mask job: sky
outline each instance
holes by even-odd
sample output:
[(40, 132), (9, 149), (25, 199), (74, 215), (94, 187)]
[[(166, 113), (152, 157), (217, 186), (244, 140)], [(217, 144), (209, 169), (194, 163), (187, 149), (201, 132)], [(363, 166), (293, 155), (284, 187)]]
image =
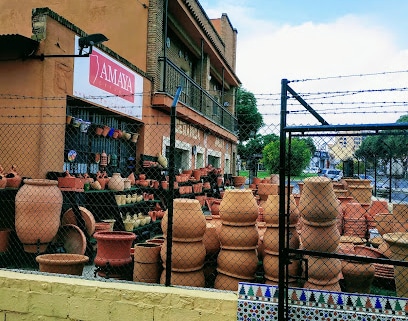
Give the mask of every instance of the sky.
[[(264, 116), (264, 122), (274, 124), (279, 119), (281, 80), (286, 79), (290, 80), (289, 86), (303, 97), (322, 117), (331, 124), (393, 123), (402, 115), (408, 114), (408, 62), (408, 1), (403, 0), (216, 0), (201, 0), (200, 3), (209, 18), (220, 18), (222, 13), (226, 13), (232, 25), (238, 31), (237, 46), (237, 62), (236, 73), (244, 88), (254, 94), (257, 99), (258, 109)], [(318, 124), (320, 123), (292, 98), (288, 100), (288, 124)]]

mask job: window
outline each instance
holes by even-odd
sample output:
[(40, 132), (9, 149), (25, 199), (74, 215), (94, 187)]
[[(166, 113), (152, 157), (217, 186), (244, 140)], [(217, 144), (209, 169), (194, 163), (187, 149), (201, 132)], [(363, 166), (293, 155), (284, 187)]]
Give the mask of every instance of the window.
[(347, 137), (340, 137), (339, 139), (339, 143), (342, 147), (346, 147), (347, 145)]

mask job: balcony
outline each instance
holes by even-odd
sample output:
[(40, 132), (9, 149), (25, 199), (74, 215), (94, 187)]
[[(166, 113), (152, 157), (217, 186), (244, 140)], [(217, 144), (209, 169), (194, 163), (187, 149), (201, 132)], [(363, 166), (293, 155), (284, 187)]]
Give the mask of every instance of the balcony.
[[(222, 104), (222, 102), (218, 102), (217, 99), (212, 96), (179, 68), (168, 59), (160, 58), (160, 68), (163, 79), (163, 91), (170, 96), (174, 96), (178, 86), (182, 84), (182, 92), (179, 98), (179, 102), (183, 104), (202, 116), (209, 120), (216, 125), (221, 127), (231, 133), (235, 135), (237, 123), (236, 117), (229, 112)], [(163, 68), (163, 64), (167, 61), (165, 70)]]

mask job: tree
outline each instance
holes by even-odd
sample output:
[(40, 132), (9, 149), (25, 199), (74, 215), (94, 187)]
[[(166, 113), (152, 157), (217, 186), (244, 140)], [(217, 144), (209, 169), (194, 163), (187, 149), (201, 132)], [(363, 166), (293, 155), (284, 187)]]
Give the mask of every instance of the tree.
[[(310, 161), (312, 155), (309, 144), (306, 139), (293, 138), (291, 141), (291, 156), (288, 155), (288, 140), (286, 143), (286, 165), (285, 163), (286, 170), (285, 175), (289, 175), (289, 164), (291, 169), (290, 176), (297, 176), (301, 174), (303, 169), (306, 168)], [(272, 173), (279, 173), (280, 157), (280, 140), (275, 140), (266, 145), (263, 151), (263, 163), (266, 168)]]
[(252, 137), (254, 137), (260, 128), (264, 125), (262, 116), (259, 112), (257, 108), (257, 103), (254, 94), (248, 91), (243, 88), (238, 88), (236, 96), (236, 109), (238, 124), (238, 138), (240, 142), (246, 141)]
[(244, 144), (240, 142), (238, 145), (238, 154), (240, 155), (241, 159), (247, 159), (251, 157), (252, 155), (257, 154), (262, 154), (262, 152), (265, 146), (271, 142), (277, 140), (279, 140), (279, 136), (275, 134), (271, 134), (263, 135), (258, 134), (256, 137), (250, 139)]

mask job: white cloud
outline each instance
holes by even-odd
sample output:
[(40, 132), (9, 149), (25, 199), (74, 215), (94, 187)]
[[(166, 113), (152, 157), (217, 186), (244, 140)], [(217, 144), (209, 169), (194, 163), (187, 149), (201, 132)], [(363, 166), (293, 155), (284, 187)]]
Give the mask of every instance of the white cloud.
[[(318, 23), (309, 22), (299, 25), (284, 25), (278, 26), (273, 22), (252, 19), (252, 9), (233, 5), (223, 4), (222, 11), (218, 9), (206, 10), (209, 17), (220, 16), (221, 12), (227, 13), (233, 25), (238, 31), (237, 74), (245, 88), (255, 94), (258, 98), (259, 108), (262, 113), (279, 113), (279, 101), (275, 101), (275, 106), (270, 106), (271, 100), (261, 100), (259, 94), (280, 93), (281, 78), (293, 79), (322, 78), (333, 76), (388, 72), (408, 69), (406, 65), (408, 52), (399, 49), (391, 32), (369, 18), (349, 15), (329, 23)], [(356, 77), (295, 83), (290, 86), (298, 92), (311, 92), (376, 89), (382, 88), (405, 87), (407, 73), (363, 77)], [(322, 116), (332, 124), (347, 123), (395, 122), (401, 114), (383, 113), (380, 118), (377, 113), (373, 115), (356, 113), (344, 114), (338, 113), (330, 115), (326, 113)], [(391, 93), (363, 94), (342, 98), (344, 102), (352, 99), (356, 101), (391, 100), (408, 100), (404, 92)], [(302, 122), (306, 121), (316, 123), (313, 118), (303, 117), (293, 122)], [(264, 116), (265, 120), (276, 122), (276, 117)], [(407, 113), (408, 107), (399, 107), (397, 111)]]

